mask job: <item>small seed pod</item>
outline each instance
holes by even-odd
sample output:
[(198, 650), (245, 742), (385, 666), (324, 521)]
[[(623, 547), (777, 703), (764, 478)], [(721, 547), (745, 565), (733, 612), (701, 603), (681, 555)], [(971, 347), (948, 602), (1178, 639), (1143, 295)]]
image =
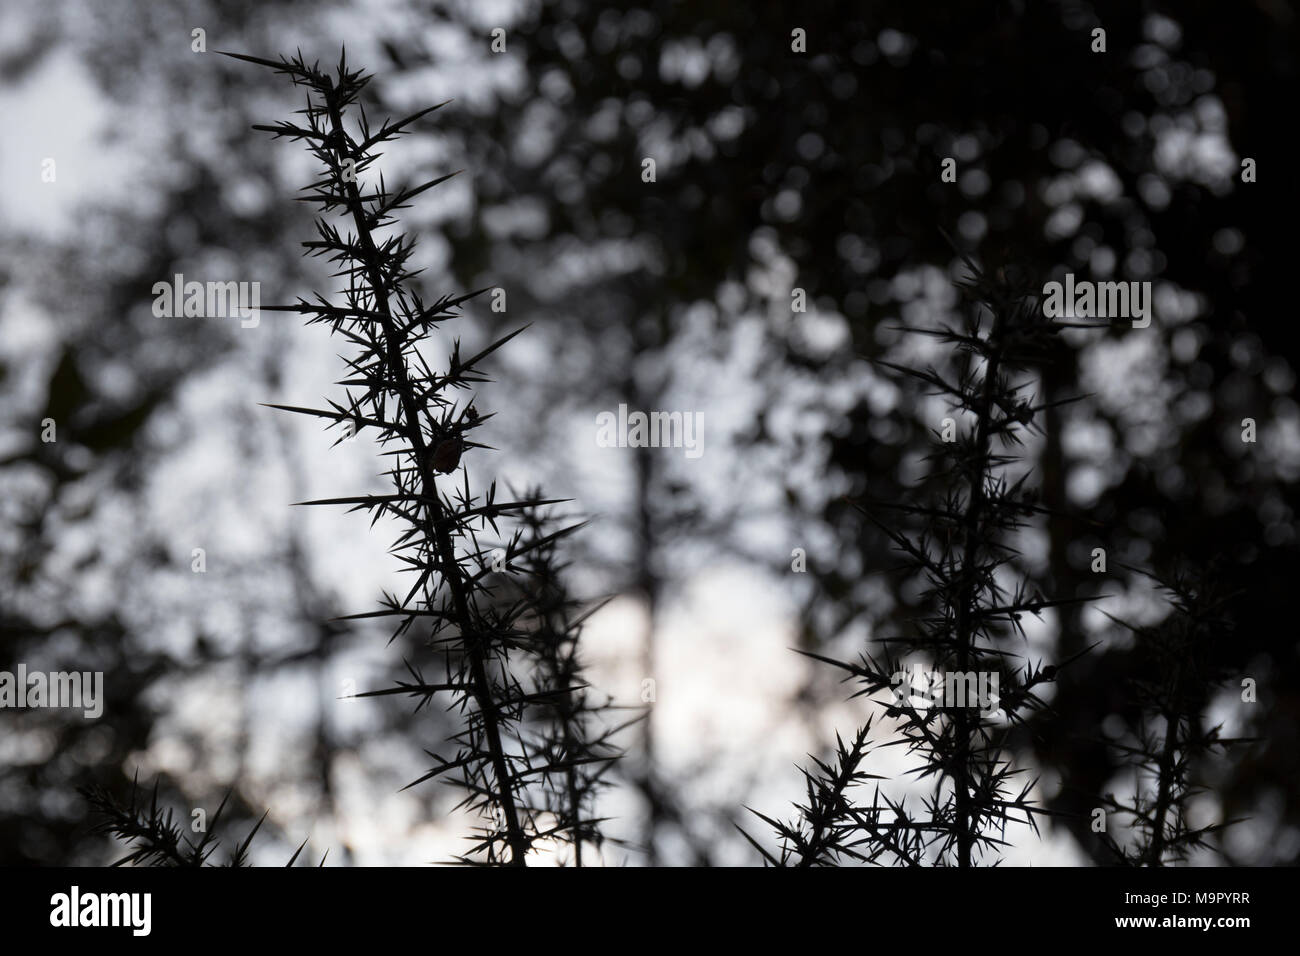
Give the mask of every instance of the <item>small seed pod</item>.
[(455, 470), (458, 466), (463, 448), (463, 440), (457, 437), (443, 440), (434, 448), (428, 459), (428, 467), (431, 472), (446, 474)]

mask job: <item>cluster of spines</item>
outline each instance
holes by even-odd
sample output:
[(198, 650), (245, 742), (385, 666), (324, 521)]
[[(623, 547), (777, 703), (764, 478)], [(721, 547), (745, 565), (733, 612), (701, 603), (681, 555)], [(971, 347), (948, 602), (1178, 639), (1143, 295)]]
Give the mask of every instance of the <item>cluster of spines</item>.
[[(195, 868), (214, 865), (212, 859), (221, 842), (220, 834), (231, 793), (227, 793), (210, 819), (206, 820), (198, 838), (191, 837), (176, 820), (173, 810), (160, 804), (156, 782), (147, 804), (142, 801), (137, 781), (126, 804), (122, 804), (106, 789), (97, 786), (80, 791), (99, 818), (92, 832), (107, 834), (127, 845), (129, 852), (111, 865)], [(237, 842), (224, 865), (230, 867), (250, 866), (249, 850), (266, 817), (265, 812), (242, 841)], [(285, 866), (293, 867), (306, 845), (304, 839)], [(320, 860), (320, 866), (324, 866), (327, 853)]]

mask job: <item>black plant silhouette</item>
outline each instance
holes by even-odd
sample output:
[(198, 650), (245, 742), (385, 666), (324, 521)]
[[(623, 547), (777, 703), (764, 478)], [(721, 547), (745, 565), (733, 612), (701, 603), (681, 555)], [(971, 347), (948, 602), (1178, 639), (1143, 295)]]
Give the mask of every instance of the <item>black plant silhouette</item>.
[[(1033, 518), (1047, 514), (1025, 470), (1016, 473), (1026, 433), (1041, 431), (1035, 419), (1051, 405), (1029, 394), (1035, 380), (1029, 372), (1050, 357), (1062, 328), (1100, 325), (1046, 319), (1026, 279), (1008, 267), (991, 276), (965, 257), (971, 276), (960, 285), (969, 307), (961, 328), (904, 328), (908, 332), (935, 338), (952, 349), (954, 369), (918, 368), (879, 359), (877, 364), (942, 396), (969, 424), (961, 431), (957, 417), (933, 430), (936, 444), (927, 481), (936, 491), (925, 503), (854, 502), (857, 509), (894, 543), (908, 581), (920, 589), (927, 609), (908, 634), (883, 638), (884, 652), (847, 662), (808, 652), (803, 653), (844, 670), (866, 696), (891, 691), (884, 715), (898, 722), (902, 741), (919, 762), (915, 775), (935, 783), (921, 816), (876, 791), (870, 806), (855, 806), (849, 792), (871, 776), (857, 770), (867, 754), (868, 724), (848, 746), (840, 742), (834, 763), (817, 762), (816, 771), (804, 771), (809, 799), (795, 824), (772, 823), (783, 843), (780, 856), (764, 853), (768, 862), (789, 865), (827, 864), (842, 858), (911, 865), (935, 862), (967, 867), (996, 857), (1011, 822), (1036, 826), (1045, 811), (1030, 798), (1034, 785), (1011, 761), (1008, 734), (1027, 714), (1047, 708), (1035, 689), (1056, 679), (1061, 667), (1028, 660), (1016, 667), (1024, 617), (1077, 601), (1047, 597), (1017, 569), (1015, 535)], [(924, 660), (936, 683), (917, 694), (904, 691), (908, 667)]]
[(1198, 826), (1191, 822), (1188, 806), (1204, 789), (1196, 779), (1210, 755), (1254, 741), (1251, 737), (1224, 737), (1221, 724), (1208, 727), (1205, 714), (1214, 691), (1228, 676), (1220, 661), (1219, 647), (1231, 637), (1235, 626), (1227, 608), (1232, 597), (1214, 584), (1211, 570), (1185, 570), (1163, 577), (1147, 574), (1170, 603), (1169, 614), (1153, 626), (1115, 622), (1131, 633), (1135, 642), (1137, 671), (1129, 682), (1135, 715), (1122, 736), (1104, 741), (1132, 776), (1133, 792), (1124, 800), (1107, 793), (1101, 798), (1101, 808), (1121, 822), (1128, 821), (1127, 840), (1106, 829), (1099, 836), (1119, 864), (1156, 867), (1186, 861), (1191, 850), (1213, 848), (1206, 838), (1242, 820), (1232, 819)]
[[(200, 837), (196, 840), (186, 835), (171, 809), (160, 805), (157, 783), (146, 805), (141, 799), (137, 781), (133, 784), (129, 800), (123, 805), (107, 789), (100, 787), (83, 788), (79, 791), (101, 818), (94, 831), (111, 835), (129, 846), (131, 852), (114, 862), (113, 866), (135, 865), (169, 867), (199, 867), (211, 865), (210, 859), (222, 842), (219, 835), (231, 793), (227, 793), (210, 820), (206, 820)], [(264, 813), (244, 839), (236, 844), (228, 858), (227, 867), (249, 866), (249, 850), (266, 817)], [(307, 844), (305, 839), (285, 865), (292, 868)], [(319, 861), (323, 867), (327, 853)]]
[[(468, 474), (453, 478), (474, 450), (486, 447), (469, 436), (491, 417), (460, 398), (485, 380), (479, 364), (520, 331), (512, 332), (466, 358), (456, 340), (443, 370), (435, 371), (418, 347), (476, 293), (426, 303), (411, 286), (415, 273), (407, 268), (415, 240), (404, 234), (380, 236), (396, 223), (392, 213), (451, 176), (396, 190), (361, 181), (379, 155), (375, 148), (396, 138), (438, 106), (372, 128), (358, 99), (370, 77), (348, 68), (344, 52), (332, 76), (296, 56), (275, 61), (227, 52), (237, 59), (271, 68), (309, 91), (301, 122), (254, 127), (305, 143), (322, 167), (321, 178), (306, 187), (306, 200), (319, 206), (318, 238), (305, 243), (308, 255), (327, 256), (347, 283), (339, 305), (322, 296), (265, 310), (302, 314), (351, 344), (345, 401), (320, 408), (274, 405), (356, 433), (369, 428), (388, 458), (392, 492), (306, 502), (394, 516), (405, 525), (392, 550), (415, 580), (401, 596), (386, 593), (382, 609), (340, 619), (396, 618), (392, 640), (403, 639), (411, 646), (406, 665), (412, 679), (356, 696), (407, 695), (418, 699), (416, 710), (445, 695), (463, 717), (452, 756), (430, 752), (436, 765), (410, 786), (452, 774), (466, 793), (460, 805), (472, 807), (486, 819), (461, 862), (522, 866), (539, 845), (570, 846), (572, 863), (583, 864), (583, 845), (603, 842), (591, 805), (605, 770), (619, 753), (610, 741), (617, 728), (600, 728), (600, 715), (609, 702), (593, 704), (581, 673), (577, 644), (584, 616), (564, 588), (556, 545), (580, 525), (552, 529), (541, 509), (559, 503), (536, 494), (500, 501), (494, 481), (482, 494), (471, 493)], [(123, 862), (201, 866), (216, 845), (210, 835), (191, 845), (156, 799), (146, 808), (134, 796), (124, 808), (105, 792), (86, 794), (105, 819), (102, 830), (139, 845)], [(498, 546), (481, 540), (487, 528), (500, 537), (499, 521), (517, 519), (521, 525)], [(443, 675), (433, 682), (424, 677), (424, 657), (435, 660)], [(244, 864), (256, 827), (231, 858)], [(351, 225), (343, 232), (328, 219), (336, 214)], [(355, 106), (359, 117), (350, 131), (348, 121)]]
[[(310, 91), (301, 126), (287, 122), (257, 128), (306, 143), (323, 168), (322, 178), (307, 187), (307, 199), (319, 206), (318, 239), (305, 244), (310, 255), (327, 255), (347, 281), (342, 306), (324, 299), (279, 307), (327, 324), (357, 349), (349, 361), (348, 402), (325, 409), (289, 408), (337, 424), (373, 429), (391, 462), (392, 493), (317, 501), (396, 516), (407, 525), (392, 550), (416, 577), (404, 596), (389, 595), (382, 610), (352, 617), (396, 617), (394, 637), (418, 638), (417, 650), (441, 659), (443, 678), (431, 684), (418, 664), (407, 663), (414, 680), (360, 696), (394, 693), (418, 696), (421, 705), (442, 694), (451, 695), (464, 720), (453, 756), (433, 755), (437, 764), (414, 783), (455, 773), (466, 793), (463, 803), (481, 812), (487, 821), (463, 861), (522, 865), (540, 839), (570, 843), (579, 862), (581, 842), (596, 836), (596, 824), (581, 812), (603, 765), (615, 756), (603, 738), (591, 739), (574, 722), (585, 706), (572, 653), (564, 667), (533, 666), (530, 689), (515, 669), (518, 656), (554, 664), (556, 640), (572, 643), (572, 631), (557, 635), (549, 621), (529, 629), (527, 620), (559, 582), (534, 565), (536, 597), (506, 603), (492, 600), (492, 555), (506, 571), (575, 530), (577, 524), (526, 539), (520, 529), (499, 549), (479, 541), (486, 526), (499, 533), (498, 520), (555, 503), (537, 496), (499, 501), (494, 481), (481, 496), (471, 492), (467, 472), (458, 486), (451, 478), (480, 444), (469, 436), (490, 417), (457, 397), (485, 380), (479, 364), (519, 332), (515, 331), (466, 358), (456, 340), (444, 370), (434, 371), (417, 347), (471, 296), (444, 296), (428, 306), (410, 286), (413, 239), (406, 234), (379, 236), (395, 222), (392, 214), (451, 175), (390, 192), (383, 180), (364, 188), (361, 179), (378, 157), (375, 148), (398, 137), (438, 105), (373, 129), (358, 99), (369, 77), (348, 68), (344, 53), (332, 77), (298, 56), (278, 61), (228, 54), (275, 70)], [(525, 717), (556, 724), (559, 738), (525, 732)], [(351, 224), (345, 234), (324, 217), (338, 212)], [(344, 118), (355, 104), (360, 113), (352, 132)]]

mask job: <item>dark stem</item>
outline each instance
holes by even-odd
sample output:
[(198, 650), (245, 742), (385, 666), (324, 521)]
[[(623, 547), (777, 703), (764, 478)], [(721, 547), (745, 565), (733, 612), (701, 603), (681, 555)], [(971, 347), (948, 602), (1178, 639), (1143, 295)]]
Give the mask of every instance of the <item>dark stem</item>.
[(1178, 704), (1181, 698), (1182, 667), (1181, 662), (1175, 662), (1173, 690), (1169, 704), (1163, 710), (1162, 715), (1166, 723), (1165, 736), (1158, 766), (1158, 787), (1151, 842), (1146, 853), (1148, 866), (1161, 866), (1165, 847), (1165, 822), (1174, 800), (1173, 768), (1177, 750), (1180, 719)]
[[(963, 518), (964, 534), (960, 587), (956, 612), (957, 670), (964, 675), (968, 672), (973, 644), (973, 625), (970, 614), (976, 591), (975, 563), (978, 557), (979, 527), (986, 502), (985, 484), (989, 458), (989, 424), (1001, 359), (1002, 307), (993, 309), (993, 323), (987, 342), (986, 368), (978, 402), (974, 409), (977, 416), (975, 448), (970, 460), (969, 474), (970, 496)], [(970, 867), (972, 850), (975, 839), (971, 821), (970, 766), (971, 732), (968, 707), (958, 708), (956, 719), (956, 751), (953, 770), (956, 805), (956, 825), (959, 867)]]
[[(357, 183), (342, 178), (341, 182), (358, 235), (376, 311), (380, 313), (390, 371), (402, 403), (407, 433), (417, 462), (425, 507), (425, 534), (434, 547), (433, 557), (451, 591), (458, 622), (469, 661), (474, 697), (482, 718), (497, 785), (496, 791), (505, 819), (511, 865), (526, 866), (527, 840), (521, 827), (499, 728), (496, 706), (491, 694), (481, 639), (475, 630), (448, 523), (442, 522), (443, 511), (436, 483), (428, 471), (426, 446), (420, 425), (419, 406), (406, 372), (401, 343), (390, 310), (378, 252), (371, 235)], [(325, 93), (336, 150), (347, 159), (346, 138), (336, 92), (327, 77)]]

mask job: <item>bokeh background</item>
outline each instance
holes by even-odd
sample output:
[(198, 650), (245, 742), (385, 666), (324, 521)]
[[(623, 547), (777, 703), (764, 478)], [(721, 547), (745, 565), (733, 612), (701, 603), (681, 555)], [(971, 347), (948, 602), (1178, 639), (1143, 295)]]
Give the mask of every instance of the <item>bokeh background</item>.
[[(99, 721), (39, 710), (0, 712), (0, 864), (105, 863), (121, 850), (95, 834), (78, 787), (98, 783), (125, 795), (135, 775), (185, 818), (231, 791), (238, 824), (270, 812), (253, 858), (274, 865), (302, 841), (335, 864), (420, 864), (456, 854), (469, 825), (446, 787), (406, 789), (453, 724), (398, 700), (340, 700), (398, 675), (402, 661), (383, 630), (329, 619), (370, 609), (396, 572), (385, 524), (289, 502), (383, 487), (374, 445), (363, 435), (338, 447), (311, 422), (262, 407), (335, 395), (343, 367), (325, 330), (273, 312), (249, 329), (233, 318), (155, 318), (151, 286), (172, 277), (259, 282), (263, 305), (334, 288), (321, 264), (298, 254), (313, 228), (294, 192), (312, 180), (306, 153), (248, 127), (289, 118), (302, 95), (264, 71), (213, 55), (215, 49), (348, 60), (373, 72), (372, 119), (454, 100), (389, 149), (382, 168), (394, 181), (466, 170), (405, 211), (429, 296), (484, 287), (506, 290), (504, 313), (480, 298), (454, 326), (469, 347), (531, 322), (498, 356), (477, 401), (496, 451), (466, 459), (473, 481), (538, 482), (593, 521), (571, 547), (571, 588), (588, 599), (611, 598), (585, 633), (593, 682), (631, 707), (653, 679), (656, 699), (600, 807), (615, 837), (608, 863), (753, 864), (759, 859), (733, 824), (768, 838), (746, 807), (788, 817), (806, 753), (820, 754), (872, 708), (793, 648), (853, 656), (908, 616), (887, 543), (843, 499), (905, 497), (943, 405), (902, 391), (868, 359), (927, 360), (894, 326), (952, 320), (963, 266), (942, 233), (987, 267), (1152, 282), (1156, 315), (1150, 328), (1073, 336), (1038, 382), (1044, 396), (1089, 395), (1052, 412), (1044, 439), (1025, 450), (1046, 503), (1083, 517), (1050, 519), (1025, 535), (1019, 567), (1052, 594), (1109, 596), (1030, 623), (1026, 655), (1051, 662), (1101, 642), (1051, 693), (1056, 714), (1013, 739), (1043, 805), (1065, 814), (1037, 832), (1012, 832), (1007, 863), (1106, 863), (1085, 814), (1125, 780), (1096, 737), (1124, 720), (1132, 644), (1107, 615), (1152, 621), (1164, 613), (1148, 581), (1121, 568), (1197, 563), (1234, 595), (1221, 663), (1260, 686), (1253, 706), (1226, 684), (1209, 717), (1259, 742), (1198, 766), (1197, 819), (1246, 818), (1193, 863), (1293, 864), (1300, 855), (1296, 508), (1300, 458), (1294, 307), (1297, 12), (1284, 0), (1164, 3), (1135, 0), (988, 2), (529, 2), (8, 0), (0, 10), (0, 669), (103, 670), (108, 701)], [(702, 413), (705, 454), (596, 447), (596, 415), (619, 407)], [(873, 771), (895, 778), (909, 763), (888, 748)], [(1088, 567), (1095, 546), (1111, 555), (1104, 580)], [(1258, 442), (1241, 442), (1241, 419), (1257, 421)], [(957, 182), (940, 181), (943, 158), (957, 159)], [(39, 441), (45, 418), (57, 421), (57, 442)], [(1106, 29), (1106, 52), (1092, 52), (1093, 28)]]

